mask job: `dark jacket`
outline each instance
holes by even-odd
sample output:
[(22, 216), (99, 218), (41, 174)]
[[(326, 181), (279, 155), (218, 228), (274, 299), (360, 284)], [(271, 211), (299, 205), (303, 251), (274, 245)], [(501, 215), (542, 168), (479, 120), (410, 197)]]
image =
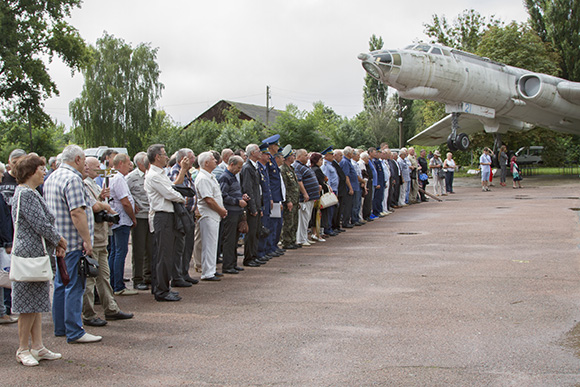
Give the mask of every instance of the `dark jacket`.
[(240, 173), (240, 176), (242, 192), (246, 194), (250, 197), (250, 200), (247, 207), (250, 214), (256, 213), (259, 211), (262, 204), (262, 197), (260, 193), (260, 183), (261, 179), (260, 174), (256, 168), (253, 165), (249, 159), (244, 163), (244, 164)]
[(241, 187), (235, 176), (230, 171), (226, 169), (223, 173), (218, 180), (220, 185), (224, 206), (229, 212), (239, 212), (243, 211), (243, 208), (239, 206), (239, 201), (242, 200), (242, 194)]
[(332, 164), (335, 169), (336, 169), (339, 179), (339, 184), (337, 196), (341, 197), (347, 194), (346, 176), (344, 172), (337, 161), (333, 159)]
[(328, 186), (326, 180), (327, 182), (327, 177), (321, 169), (321, 168), (315, 165), (316, 166), (312, 166), (312, 169), (315, 173), (318, 183), (318, 184), (322, 186), (322, 192), (323, 194), (329, 192)]

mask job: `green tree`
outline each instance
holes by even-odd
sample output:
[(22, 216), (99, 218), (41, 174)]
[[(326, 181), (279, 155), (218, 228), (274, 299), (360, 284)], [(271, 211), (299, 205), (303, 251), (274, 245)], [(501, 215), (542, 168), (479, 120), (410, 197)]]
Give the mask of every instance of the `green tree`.
[(450, 47), (469, 52), (475, 52), (483, 35), (489, 28), (504, 25), (501, 21), (492, 16), (488, 18), (473, 9), (465, 10), (450, 23), (445, 16), (440, 17), (434, 13), (431, 24), (424, 23), (425, 28), (424, 33), (431, 39), (431, 43), (438, 43)]
[[(2, 111), (3, 118), (0, 122), (0, 160), (6, 161), (11, 151), (17, 148), (20, 148), (30, 152), (34, 151), (40, 155), (48, 157), (55, 156), (69, 143), (70, 135), (65, 133), (65, 126), (52, 121), (44, 121), (38, 126), (30, 122), (27, 116), (23, 116), (16, 111)], [(32, 128), (32, 141), (29, 140), (29, 135)]]
[(525, 5), (530, 16), (530, 22), (532, 27), (543, 41), (551, 44), (558, 52), (562, 59), (560, 65), (562, 69), (562, 77), (574, 81), (580, 81), (580, 62), (578, 59), (580, 56), (580, 0), (554, 0), (550, 1), (542, 0), (525, 0)]
[(274, 132), (279, 133), (281, 137), (280, 142), (282, 145), (291, 144), (294, 149), (303, 148), (309, 150), (320, 151), (326, 148), (331, 141), (320, 132), (317, 120), (315, 119), (316, 115), (307, 115), (307, 112), (300, 111), (295, 105), (289, 104), (286, 109), (277, 119), (272, 128)]
[(160, 98), (163, 87), (159, 80), (160, 70), (156, 61), (157, 49), (143, 43), (134, 48), (122, 40), (106, 33), (97, 42), (96, 48), (92, 50), (94, 62), (83, 71), (85, 82), (80, 97), (70, 103), (70, 113), (76, 126), (75, 135), (85, 146), (97, 146), (102, 145), (127, 147), (131, 154), (146, 148), (151, 129), (151, 121), (156, 101)]
[(65, 21), (74, 7), (80, 6), (81, 0), (43, 0), (29, 1), (5, 0), (0, 3), (0, 100), (5, 107), (15, 108), (22, 114), (36, 116), (37, 121), (47, 117), (43, 110), (43, 100), (53, 95), (58, 95), (57, 86), (49, 75), (44, 58), (48, 57), (50, 61), (55, 56), (60, 57), (63, 62), (73, 70), (78, 70), (90, 60), (86, 45), (76, 29)]
[(558, 65), (560, 62), (560, 57), (552, 48), (549, 43), (543, 42), (535, 31), (530, 28), (528, 24), (513, 22), (505, 26), (493, 26), (482, 35), (480, 43), (476, 49), (475, 53), (481, 56), (490, 58), (494, 60), (505, 64), (522, 68), (535, 72), (544, 73), (555, 76), (559, 75), (560, 69)]

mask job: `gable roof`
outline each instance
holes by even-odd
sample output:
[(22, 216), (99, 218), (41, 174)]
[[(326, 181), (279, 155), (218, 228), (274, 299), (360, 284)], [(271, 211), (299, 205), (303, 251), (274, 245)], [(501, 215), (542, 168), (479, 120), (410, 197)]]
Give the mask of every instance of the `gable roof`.
[(249, 104), (225, 100), (221, 100), (215, 104), (184, 127), (184, 129), (190, 126), (194, 122), (200, 120), (213, 120), (218, 123), (224, 122), (225, 118), (224, 111), (234, 107), (240, 112), (239, 118), (243, 120), (252, 120), (260, 122), (263, 126), (269, 126), (281, 115), (282, 111), (274, 109), (270, 109), (269, 113), (267, 113), (267, 108), (263, 106)]

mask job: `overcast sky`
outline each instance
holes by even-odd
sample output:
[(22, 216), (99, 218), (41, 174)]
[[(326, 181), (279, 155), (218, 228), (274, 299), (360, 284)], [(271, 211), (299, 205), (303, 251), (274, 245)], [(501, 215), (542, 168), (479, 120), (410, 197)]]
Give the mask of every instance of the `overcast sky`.
[[(423, 23), (431, 22), (433, 14), (453, 19), (464, 10), (473, 8), (485, 16), (493, 15), (506, 22), (527, 20), (527, 15), (522, 0), (496, 0), (476, 1), (470, 0), (416, 1), (362, 0), (355, 1), (305, 0), (215, 0), (210, 2), (179, 0), (84, 0), (81, 8), (73, 11), (70, 22), (90, 45), (94, 45), (105, 31), (135, 46), (142, 42), (158, 48), (158, 61), (161, 71), (160, 81), (166, 86), (157, 107), (166, 111), (178, 123), (186, 124), (221, 99), (225, 99), (265, 106), (266, 85), (271, 85), (271, 105), (282, 110), (291, 102), (304, 110), (311, 110), (313, 102), (322, 101), (340, 115), (351, 117), (362, 111), (362, 90), (365, 73), (356, 55), (367, 51), (370, 35), (382, 36), (386, 48), (400, 48), (419, 40), (426, 40)], [(60, 96), (46, 101), (46, 110), (52, 117), (69, 126), (71, 122), (68, 112), (68, 103), (80, 95), (84, 79), (80, 73), (71, 78), (70, 70), (56, 61), (50, 65), (51, 75), (58, 85)]]

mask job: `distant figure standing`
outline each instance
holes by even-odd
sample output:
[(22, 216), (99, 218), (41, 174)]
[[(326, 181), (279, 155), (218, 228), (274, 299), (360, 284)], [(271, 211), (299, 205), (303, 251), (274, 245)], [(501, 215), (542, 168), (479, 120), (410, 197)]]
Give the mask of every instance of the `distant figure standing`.
[(513, 188), (516, 189), (516, 182), (517, 184), (517, 188), (523, 188), (521, 185), (520, 181), (522, 180), (519, 167), (516, 162), (518, 158), (514, 155), (511, 159), (510, 166), (510, 170), (512, 174), (513, 178)]
[(480, 157), (481, 180), (482, 186), (482, 191), (490, 191), (488, 186), (489, 184), (491, 168), (491, 164), (492, 162), (490, 154), (490, 149), (485, 146), (484, 152)]
[(451, 152), (448, 152), (446, 156), (448, 157), (444, 160), (443, 165), (443, 169), (445, 172), (445, 182), (446, 192), (451, 194), (455, 193), (453, 190), (453, 185), (454, 173), (456, 169), (456, 164), (452, 157), (453, 156)]
[(505, 145), (501, 145), (500, 151), (498, 159), (500, 166), (501, 172), (500, 181), (500, 185), (505, 187), (506, 185), (507, 168), (509, 160), (508, 154), (507, 153), (507, 149)]

